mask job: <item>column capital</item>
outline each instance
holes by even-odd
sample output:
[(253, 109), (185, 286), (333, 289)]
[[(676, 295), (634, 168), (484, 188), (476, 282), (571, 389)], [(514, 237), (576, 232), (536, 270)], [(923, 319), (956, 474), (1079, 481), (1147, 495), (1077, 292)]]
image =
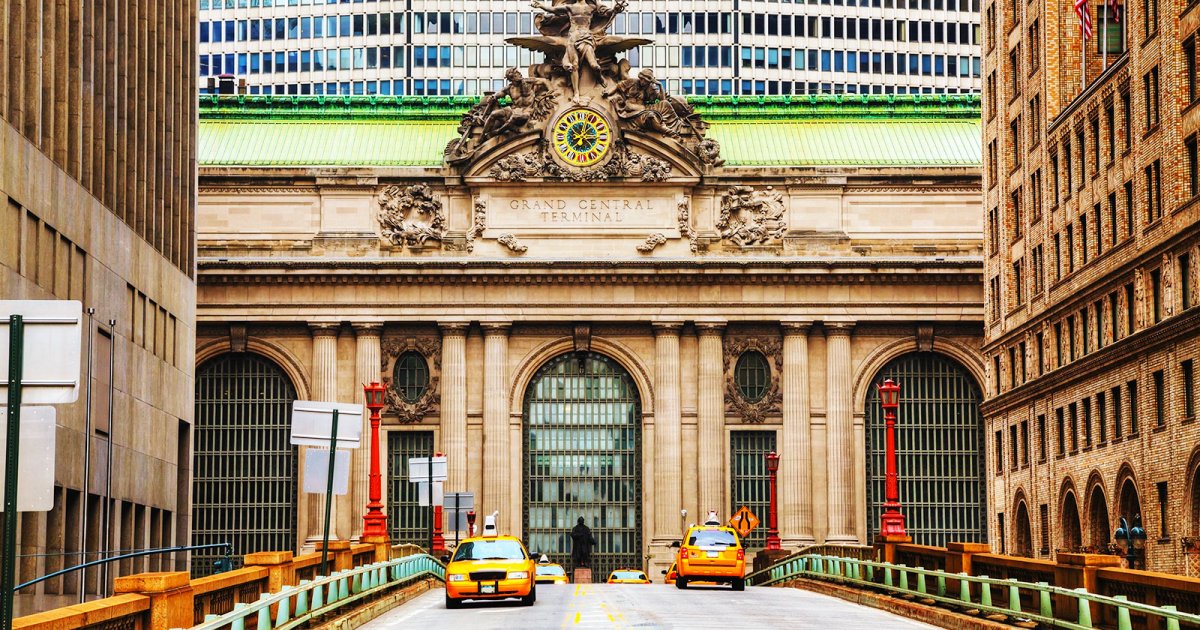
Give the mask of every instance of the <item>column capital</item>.
[(484, 332), (485, 336), (507, 336), (511, 330), (512, 322), (481, 322), (480, 325)]
[(652, 325), (655, 336), (673, 335), (677, 337), (682, 327), (682, 322), (653, 322)]
[(466, 321), (450, 321), (446, 322), (438, 322), (438, 326), (444, 336), (465, 336), (469, 330), (470, 323)]
[(722, 336), (723, 332), (727, 325), (726, 321), (698, 321), (693, 324), (700, 336)]
[(373, 336), (377, 337), (381, 335), (383, 327), (383, 323), (379, 322), (353, 322), (351, 326), (356, 336)]
[(780, 326), (785, 336), (798, 335), (807, 335), (810, 331), (813, 325), (813, 321), (809, 320), (797, 320), (793, 321), (781, 321)]
[(311, 322), (308, 324), (311, 334), (314, 338), (323, 337), (336, 337), (340, 328), (340, 324), (336, 323), (322, 322), (315, 323)]
[(849, 336), (855, 325), (855, 323), (850, 321), (824, 321), (823, 325), (828, 335), (833, 336)]

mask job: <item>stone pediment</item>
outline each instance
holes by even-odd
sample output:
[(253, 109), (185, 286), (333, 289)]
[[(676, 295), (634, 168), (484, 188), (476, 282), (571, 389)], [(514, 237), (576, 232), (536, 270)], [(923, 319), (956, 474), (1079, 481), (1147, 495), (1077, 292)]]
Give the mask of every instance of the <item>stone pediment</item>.
[(626, 6), (622, 0), (609, 7), (596, 0), (554, 0), (549, 4), (537, 1), (531, 4), (543, 12), (535, 20), (540, 36), (507, 39), (508, 43), (540, 53), (544, 58), (524, 71), (512, 67), (506, 72), (507, 86), (486, 96), (463, 116), (458, 129), (459, 137), (446, 144), (445, 163), (465, 177), (500, 181), (630, 181), (651, 182), (694, 179), (722, 164), (719, 144), (705, 136), (708, 126), (686, 100), (667, 94), (648, 68), (632, 76), (630, 63), (616, 55), (652, 41), (607, 34), (607, 28)]

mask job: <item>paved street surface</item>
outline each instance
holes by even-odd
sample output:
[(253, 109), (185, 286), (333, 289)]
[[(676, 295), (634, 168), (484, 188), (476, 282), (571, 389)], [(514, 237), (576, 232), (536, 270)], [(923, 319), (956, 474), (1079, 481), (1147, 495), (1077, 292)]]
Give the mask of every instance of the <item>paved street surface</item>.
[(797, 589), (749, 587), (743, 592), (733, 592), (727, 587), (693, 587), (683, 591), (664, 585), (539, 585), (537, 603), (532, 607), (524, 607), (515, 602), (468, 604), (462, 609), (451, 611), (444, 608), (444, 590), (435, 589), (377, 619), (366, 626), (372, 630), (417, 628), (421, 630), (447, 629), (456, 630), (591, 628), (668, 628), (742, 630), (766, 628), (862, 629), (877, 630), (888, 628), (911, 630), (933, 627), (873, 609), (854, 605), (842, 600)]

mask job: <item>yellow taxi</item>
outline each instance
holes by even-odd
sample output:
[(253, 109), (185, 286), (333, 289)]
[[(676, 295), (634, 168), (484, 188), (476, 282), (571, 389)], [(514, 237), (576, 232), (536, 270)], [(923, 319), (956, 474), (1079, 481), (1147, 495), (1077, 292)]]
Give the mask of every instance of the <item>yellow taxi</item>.
[(677, 573), (676, 566), (676, 562), (673, 562), (668, 569), (663, 571), (664, 576), (664, 584), (670, 585), (676, 583)]
[(606, 583), (613, 584), (650, 584), (651, 582), (647, 576), (643, 571), (635, 569), (616, 569), (610, 573)]
[(686, 588), (689, 582), (696, 583), (700, 581), (731, 584), (734, 590), (740, 591), (745, 589), (745, 551), (735, 530), (718, 522), (713, 514), (703, 525), (693, 525), (688, 529), (677, 556), (675, 585), (681, 589)]
[(446, 568), (445, 583), (445, 595), (446, 607), (452, 609), (460, 607), (464, 600), (490, 600), (510, 598), (520, 598), (522, 605), (531, 606), (536, 600), (535, 563), (519, 539), (511, 536), (490, 535), (468, 538), (460, 543)]
[(535, 575), (535, 582), (538, 584), (567, 584), (569, 581), (564, 568), (559, 564), (549, 562), (549, 559), (543, 555), (536, 566)]

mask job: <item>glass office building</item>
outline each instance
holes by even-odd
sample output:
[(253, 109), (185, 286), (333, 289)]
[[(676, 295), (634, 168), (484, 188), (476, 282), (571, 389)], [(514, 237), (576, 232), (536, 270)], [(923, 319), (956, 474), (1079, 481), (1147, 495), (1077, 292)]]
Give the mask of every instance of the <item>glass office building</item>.
[[(626, 54), (634, 69), (651, 68), (671, 93), (686, 94), (963, 93), (980, 90), (979, 0), (631, 0), (612, 25), (613, 34), (643, 36), (655, 42)], [(201, 93), (215, 90), (213, 78), (228, 74), (244, 80), (249, 94), (472, 95), (503, 88), (502, 68), (538, 63), (540, 54), (501, 43), (504, 37), (534, 34), (533, 19), (538, 11), (520, 0), (200, 0), (199, 63)]]

